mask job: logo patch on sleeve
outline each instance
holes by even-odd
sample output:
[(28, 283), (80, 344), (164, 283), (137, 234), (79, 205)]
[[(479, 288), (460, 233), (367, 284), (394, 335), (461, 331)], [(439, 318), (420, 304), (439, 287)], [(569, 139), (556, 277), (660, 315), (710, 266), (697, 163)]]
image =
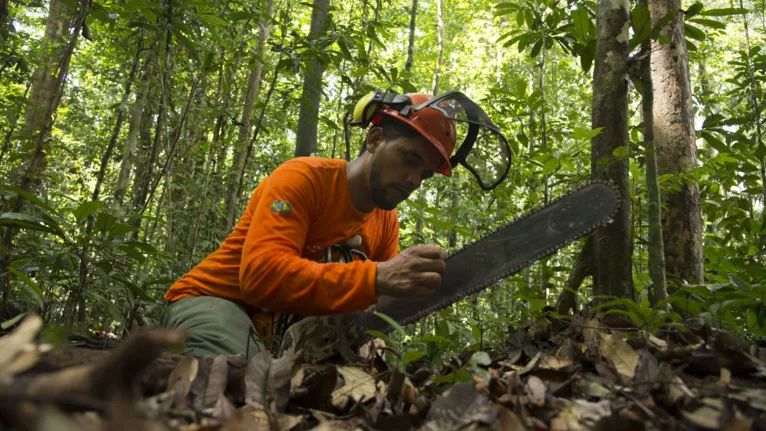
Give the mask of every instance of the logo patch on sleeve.
[(278, 200), (274, 200), (271, 206), (271, 211), (279, 213), (285, 215), (290, 215), (292, 210), (292, 205), (288, 202)]

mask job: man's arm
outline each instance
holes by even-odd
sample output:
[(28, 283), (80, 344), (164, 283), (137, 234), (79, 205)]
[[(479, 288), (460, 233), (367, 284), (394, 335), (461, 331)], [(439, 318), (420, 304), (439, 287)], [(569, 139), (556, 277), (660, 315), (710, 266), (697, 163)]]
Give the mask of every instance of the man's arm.
[(263, 184), (260, 198), (252, 212), (252, 221), (243, 247), (240, 271), (240, 287), (246, 303), (269, 310), (304, 315), (321, 315), (346, 313), (363, 309), (377, 302), (375, 291), (376, 263), (372, 261), (345, 263), (319, 263), (300, 257), (310, 224), (312, 215), (318, 206), (317, 197), (309, 172), (303, 170), (296, 164), (281, 165)]

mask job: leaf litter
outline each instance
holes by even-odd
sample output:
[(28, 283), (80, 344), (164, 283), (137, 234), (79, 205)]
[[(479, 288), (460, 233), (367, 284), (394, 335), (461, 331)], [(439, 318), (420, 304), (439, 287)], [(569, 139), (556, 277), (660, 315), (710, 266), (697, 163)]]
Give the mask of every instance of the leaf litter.
[(637, 328), (611, 328), (600, 317), (576, 317), (569, 325), (559, 325), (557, 334), (540, 323), (509, 331), (506, 345), (472, 356), (481, 358), (468, 381), (450, 382), (450, 370), (430, 369), (426, 356), (402, 370), (387, 364), (380, 355), (381, 341), (367, 351), (367, 362), (350, 364), (337, 360), (317, 364), (303, 363), (300, 351), (295, 356), (276, 358), (266, 351), (247, 360), (242, 356), (193, 357), (169, 353), (187, 335), (181, 331), (138, 331), (107, 351), (67, 346), (53, 346), (37, 341), (42, 324), (37, 316), (29, 315), (0, 341), (0, 429), (60, 430), (219, 431), (254, 430), (602, 430), (766, 430), (766, 348), (746, 344), (739, 336), (696, 323), (688, 333), (676, 328), (649, 333)]

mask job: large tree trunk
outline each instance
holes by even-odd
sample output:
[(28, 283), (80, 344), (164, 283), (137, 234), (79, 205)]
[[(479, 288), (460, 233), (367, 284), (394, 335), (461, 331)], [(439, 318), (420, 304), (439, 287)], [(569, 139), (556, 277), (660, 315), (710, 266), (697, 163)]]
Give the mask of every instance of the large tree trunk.
[(0, 40), (5, 41), (9, 34), (9, 25), (8, 21), (9, 13), (8, 0), (0, 0)]
[[(687, 50), (685, 42), (682, 14), (677, 14), (661, 32), (671, 41), (665, 45), (655, 40), (652, 45), (652, 78), (654, 85), (654, 135), (657, 151), (658, 174), (680, 174), (695, 167), (697, 160)], [(684, 183), (680, 191), (665, 193), (664, 200), (667, 210), (663, 214), (662, 223), (667, 275), (670, 280), (678, 282), (684, 280), (691, 283), (703, 282), (703, 256), (699, 186), (693, 182), (688, 184)], [(682, 8), (679, 0), (649, 0), (649, 6), (653, 25), (670, 11)]]
[(592, 129), (603, 128), (602, 132), (592, 140), (591, 168), (593, 179), (611, 180), (618, 188), (622, 198), (622, 204), (612, 223), (598, 229), (594, 234), (594, 294), (599, 295), (610, 295), (630, 299), (635, 298), (632, 280), (632, 251), (630, 189), (627, 157), (616, 158), (612, 155), (617, 148), (629, 148), (628, 125), (628, 89), (627, 85), (628, 31), (629, 8), (627, 0), (599, 0), (597, 10), (597, 48), (594, 73), (592, 115)]
[(227, 183), (227, 206), (226, 231), (230, 231), (234, 224), (239, 201), (238, 177), (244, 165), (244, 155), (247, 149), (252, 126), (253, 108), (259, 97), (262, 79), (264, 48), (269, 35), (269, 24), (271, 17), (273, 4), (273, 0), (265, 0), (266, 6), (265, 14), (259, 25), (260, 29), (256, 51), (254, 56), (256, 62), (249, 75), (240, 124), (238, 139), (235, 149), (232, 164)]
[[(665, 267), (664, 247), (661, 221), (662, 217), (661, 196), (657, 168), (656, 146), (654, 140), (654, 127), (653, 116), (654, 93), (651, 71), (651, 42), (648, 38), (642, 44), (642, 55), (646, 56), (640, 62), (640, 79), (642, 86), (642, 108), (644, 128), (644, 140), (646, 152), (646, 176), (648, 204), (648, 237), (649, 241), (648, 252), (648, 260), (649, 272), (653, 285), (652, 303), (667, 298)], [(648, 0), (640, 0), (640, 5), (646, 8)]]
[[(317, 129), (321, 96), (323, 68), (319, 60), (310, 60), (307, 65), (307, 70), (304, 76), (303, 89), (297, 131), (295, 157), (309, 156), (317, 151)], [(314, 0), (309, 37), (313, 37), (324, 30), (330, 0)]]

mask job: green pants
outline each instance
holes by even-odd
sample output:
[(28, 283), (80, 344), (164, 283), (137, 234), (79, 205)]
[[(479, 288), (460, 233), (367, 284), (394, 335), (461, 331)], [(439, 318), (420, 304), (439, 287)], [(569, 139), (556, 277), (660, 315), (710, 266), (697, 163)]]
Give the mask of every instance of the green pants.
[(247, 354), (251, 357), (265, 348), (262, 342), (257, 338), (252, 322), (244, 307), (229, 300), (222, 298), (210, 296), (201, 297), (187, 297), (171, 303), (162, 319), (161, 326), (170, 329), (188, 329), (190, 333), (186, 341), (186, 349), (183, 354), (191, 354), (197, 356), (206, 356)]
[[(254, 328), (245, 308), (229, 300), (211, 296), (183, 298), (170, 304), (161, 322), (161, 326), (170, 329), (188, 329), (190, 333), (187, 338), (185, 354), (204, 356), (248, 354), (248, 359), (257, 353), (266, 349), (262, 341), (257, 338)], [(360, 360), (352, 351), (346, 340), (355, 338), (359, 329), (343, 315), (335, 316), (307, 317), (291, 325), (285, 333), (281, 346), (273, 346), (278, 356), (301, 353), (302, 360), (307, 363), (316, 363), (330, 358), (338, 354), (350, 361)]]

